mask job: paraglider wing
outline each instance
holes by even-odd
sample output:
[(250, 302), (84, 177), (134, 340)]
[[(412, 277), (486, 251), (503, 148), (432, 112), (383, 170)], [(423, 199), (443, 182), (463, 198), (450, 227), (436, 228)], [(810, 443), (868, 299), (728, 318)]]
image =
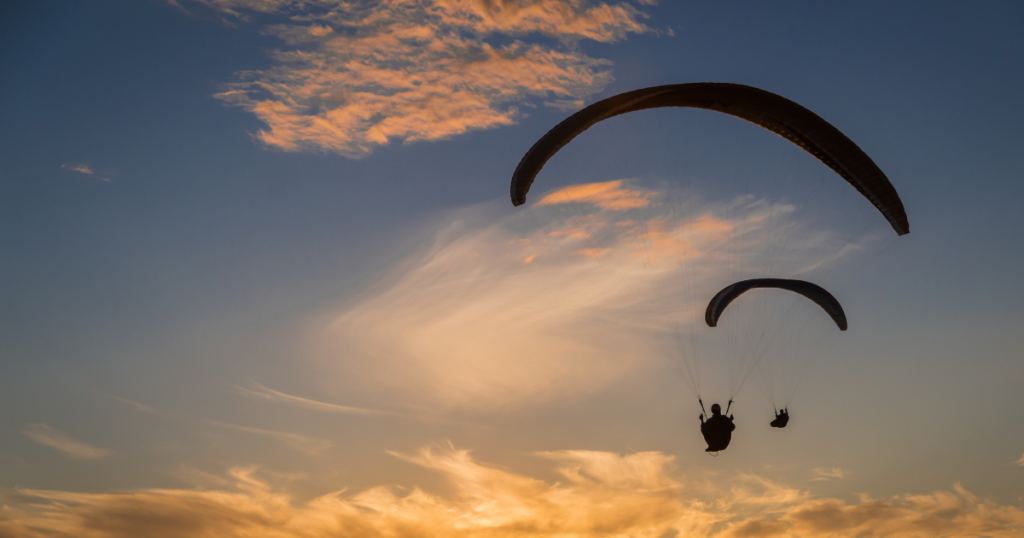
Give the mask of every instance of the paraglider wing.
[(684, 107), (714, 110), (752, 122), (789, 140), (817, 158), (849, 182), (881, 212), (900, 236), (910, 232), (907, 216), (898, 194), (886, 176), (867, 154), (836, 128), (811, 111), (787, 99), (769, 92), (745, 85), (725, 83), (688, 83), (652, 87), (631, 91), (610, 97), (582, 109), (557, 125), (534, 144), (521, 160), (512, 178), (510, 192), (513, 205), (522, 205), (535, 178), (546, 162), (566, 144), (593, 125), (611, 117), (640, 110), (668, 107)]
[(841, 305), (829, 292), (817, 285), (809, 282), (799, 280), (772, 278), (762, 278), (741, 281), (728, 286), (716, 294), (709, 303), (706, 310), (705, 319), (708, 327), (715, 327), (721, 315), (729, 304), (738, 297), (749, 290), (759, 288), (772, 288), (788, 290), (799, 294), (811, 300), (828, 313), (840, 330), (845, 331), (848, 327), (846, 315)]

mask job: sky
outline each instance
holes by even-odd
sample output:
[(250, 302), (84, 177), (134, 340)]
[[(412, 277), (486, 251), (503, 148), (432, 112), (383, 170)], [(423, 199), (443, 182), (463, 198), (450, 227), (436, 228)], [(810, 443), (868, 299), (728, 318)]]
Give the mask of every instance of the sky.
[[(819, 3), (539, 0), (100, 0), (2, 3), (0, 11), (0, 537), (574, 537), (1017, 536), (1024, 532), (1024, 327), (1022, 176), (1024, 52), (1020, 2)], [(660, 109), (613, 118), (580, 135), (544, 167), (522, 208), (508, 202), (509, 178), (532, 143), (575, 110), (626, 90), (686, 82), (733, 82), (774, 92), (813, 110), (856, 142), (891, 179), (908, 213), (911, 233), (897, 237), (881, 215), (832, 171), (791, 143), (750, 123), (709, 111)], [(775, 291), (757, 291), (732, 303), (716, 329), (703, 324), (704, 305), (721, 287), (752, 276), (804, 278), (826, 287), (844, 306), (851, 328), (841, 333), (815, 305)], [(706, 405), (735, 397), (732, 445), (713, 458), (700, 435), (698, 393)], [(785, 430), (769, 428), (774, 406), (788, 403), (793, 418)]]

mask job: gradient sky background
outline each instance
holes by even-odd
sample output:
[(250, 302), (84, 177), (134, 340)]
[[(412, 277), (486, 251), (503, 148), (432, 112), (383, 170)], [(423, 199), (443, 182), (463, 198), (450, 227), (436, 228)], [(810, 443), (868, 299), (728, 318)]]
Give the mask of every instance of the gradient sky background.
[[(760, 3), (402, 0), (339, 2), (324, 0), (101, 0), (92, 2), (3, 2), (0, 17), (0, 536), (620, 536), (1013, 535), (1024, 532), (1024, 328), (1022, 274), (1024, 105), (1024, 5), (1018, 3)], [(796, 100), (838, 127), (873, 157), (901, 192), (913, 233), (887, 243), (854, 279), (834, 282), (852, 323), (799, 394), (790, 428), (772, 431), (763, 397), (747, 388), (733, 445), (716, 459), (706, 456), (696, 426), (699, 409), (669, 365), (643, 355), (634, 327), (609, 323), (569, 285), (589, 282), (560, 271), (525, 273), (522, 257), (503, 248), (525, 221), (508, 202), (508, 180), (520, 158), (536, 139), (580, 105), (641, 86), (696, 81), (744, 82)], [(671, 185), (687, 175), (755, 177), (766, 163), (790, 173), (842, 180), (786, 142), (745, 123), (709, 113), (672, 116), (645, 113), (571, 145), (532, 196), (573, 183), (658, 176)], [(524, 313), (544, 311), (558, 323), (520, 323)], [(550, 290), (559, 301), (530, 303)]]

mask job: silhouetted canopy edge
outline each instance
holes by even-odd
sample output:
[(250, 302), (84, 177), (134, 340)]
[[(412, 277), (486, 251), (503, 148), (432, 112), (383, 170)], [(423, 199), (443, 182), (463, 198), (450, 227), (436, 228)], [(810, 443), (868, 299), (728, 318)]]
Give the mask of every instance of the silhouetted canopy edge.
[(741, 84), (704, 82), (667, 85), (640, 89), (609, 97), (584, 108), (557, 125), (536, 142), (520, 161), (511, 180), (510, 192), (513, 206), (525, 204), (527, 194), (537, 175), (550, 158), (577, 136), (595, 124), (612, 117), (640, 110), (668, 107), (687, 107), (718, 111), (754, 123), (791, 141), (831, 168), (861, 193), (884, 215), (898, 235), (909, 234), (909, 223), (900, 197), (887, 177), (869, 156), (839, 130), (811, 111), (792, 101), (767, 91)]
[(834, 321), (841, 331), (846, 331), (848, 327), (846, 315), (840, 303), (825, 289), (815, 284), (801, 280), (772, 278), (762, 278), (740, 281), (725, 287), (712, 298), (707, 307), (705, 317), (706, 322), (709, 327), (716, 327), (720, 317), (728, 305), (741, 295), (749, 290), (759, 288), (771, 288), (788, 290), (799, 294), (811, 300), (823, 309)]

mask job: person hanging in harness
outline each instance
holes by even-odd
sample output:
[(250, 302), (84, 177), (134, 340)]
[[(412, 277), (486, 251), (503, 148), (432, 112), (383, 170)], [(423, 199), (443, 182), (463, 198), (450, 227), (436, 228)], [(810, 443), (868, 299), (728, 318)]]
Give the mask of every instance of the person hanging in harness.
[[(713, 404), (711, 408), (713, 416), (710, 417), (705, 421), (703, 412), (700, 416), (701, 424), (701, 431), (708, 445), (706, 452), (717, 452), (727, 448), (731, 440), (732, 431), (735, 429), (734, 419), (733, 415), (727, 416), (721, 414), (721, 409), (719, 404)], [(701, 406), (703, 411), (703, 405), (701, 401)]]
[(780, 411), (776, 411), (776, 418), (769, 424), (773, 427), (778, 428), (785, 428), (788, 423), (789, 419), (788, 409), (785, 408)]

